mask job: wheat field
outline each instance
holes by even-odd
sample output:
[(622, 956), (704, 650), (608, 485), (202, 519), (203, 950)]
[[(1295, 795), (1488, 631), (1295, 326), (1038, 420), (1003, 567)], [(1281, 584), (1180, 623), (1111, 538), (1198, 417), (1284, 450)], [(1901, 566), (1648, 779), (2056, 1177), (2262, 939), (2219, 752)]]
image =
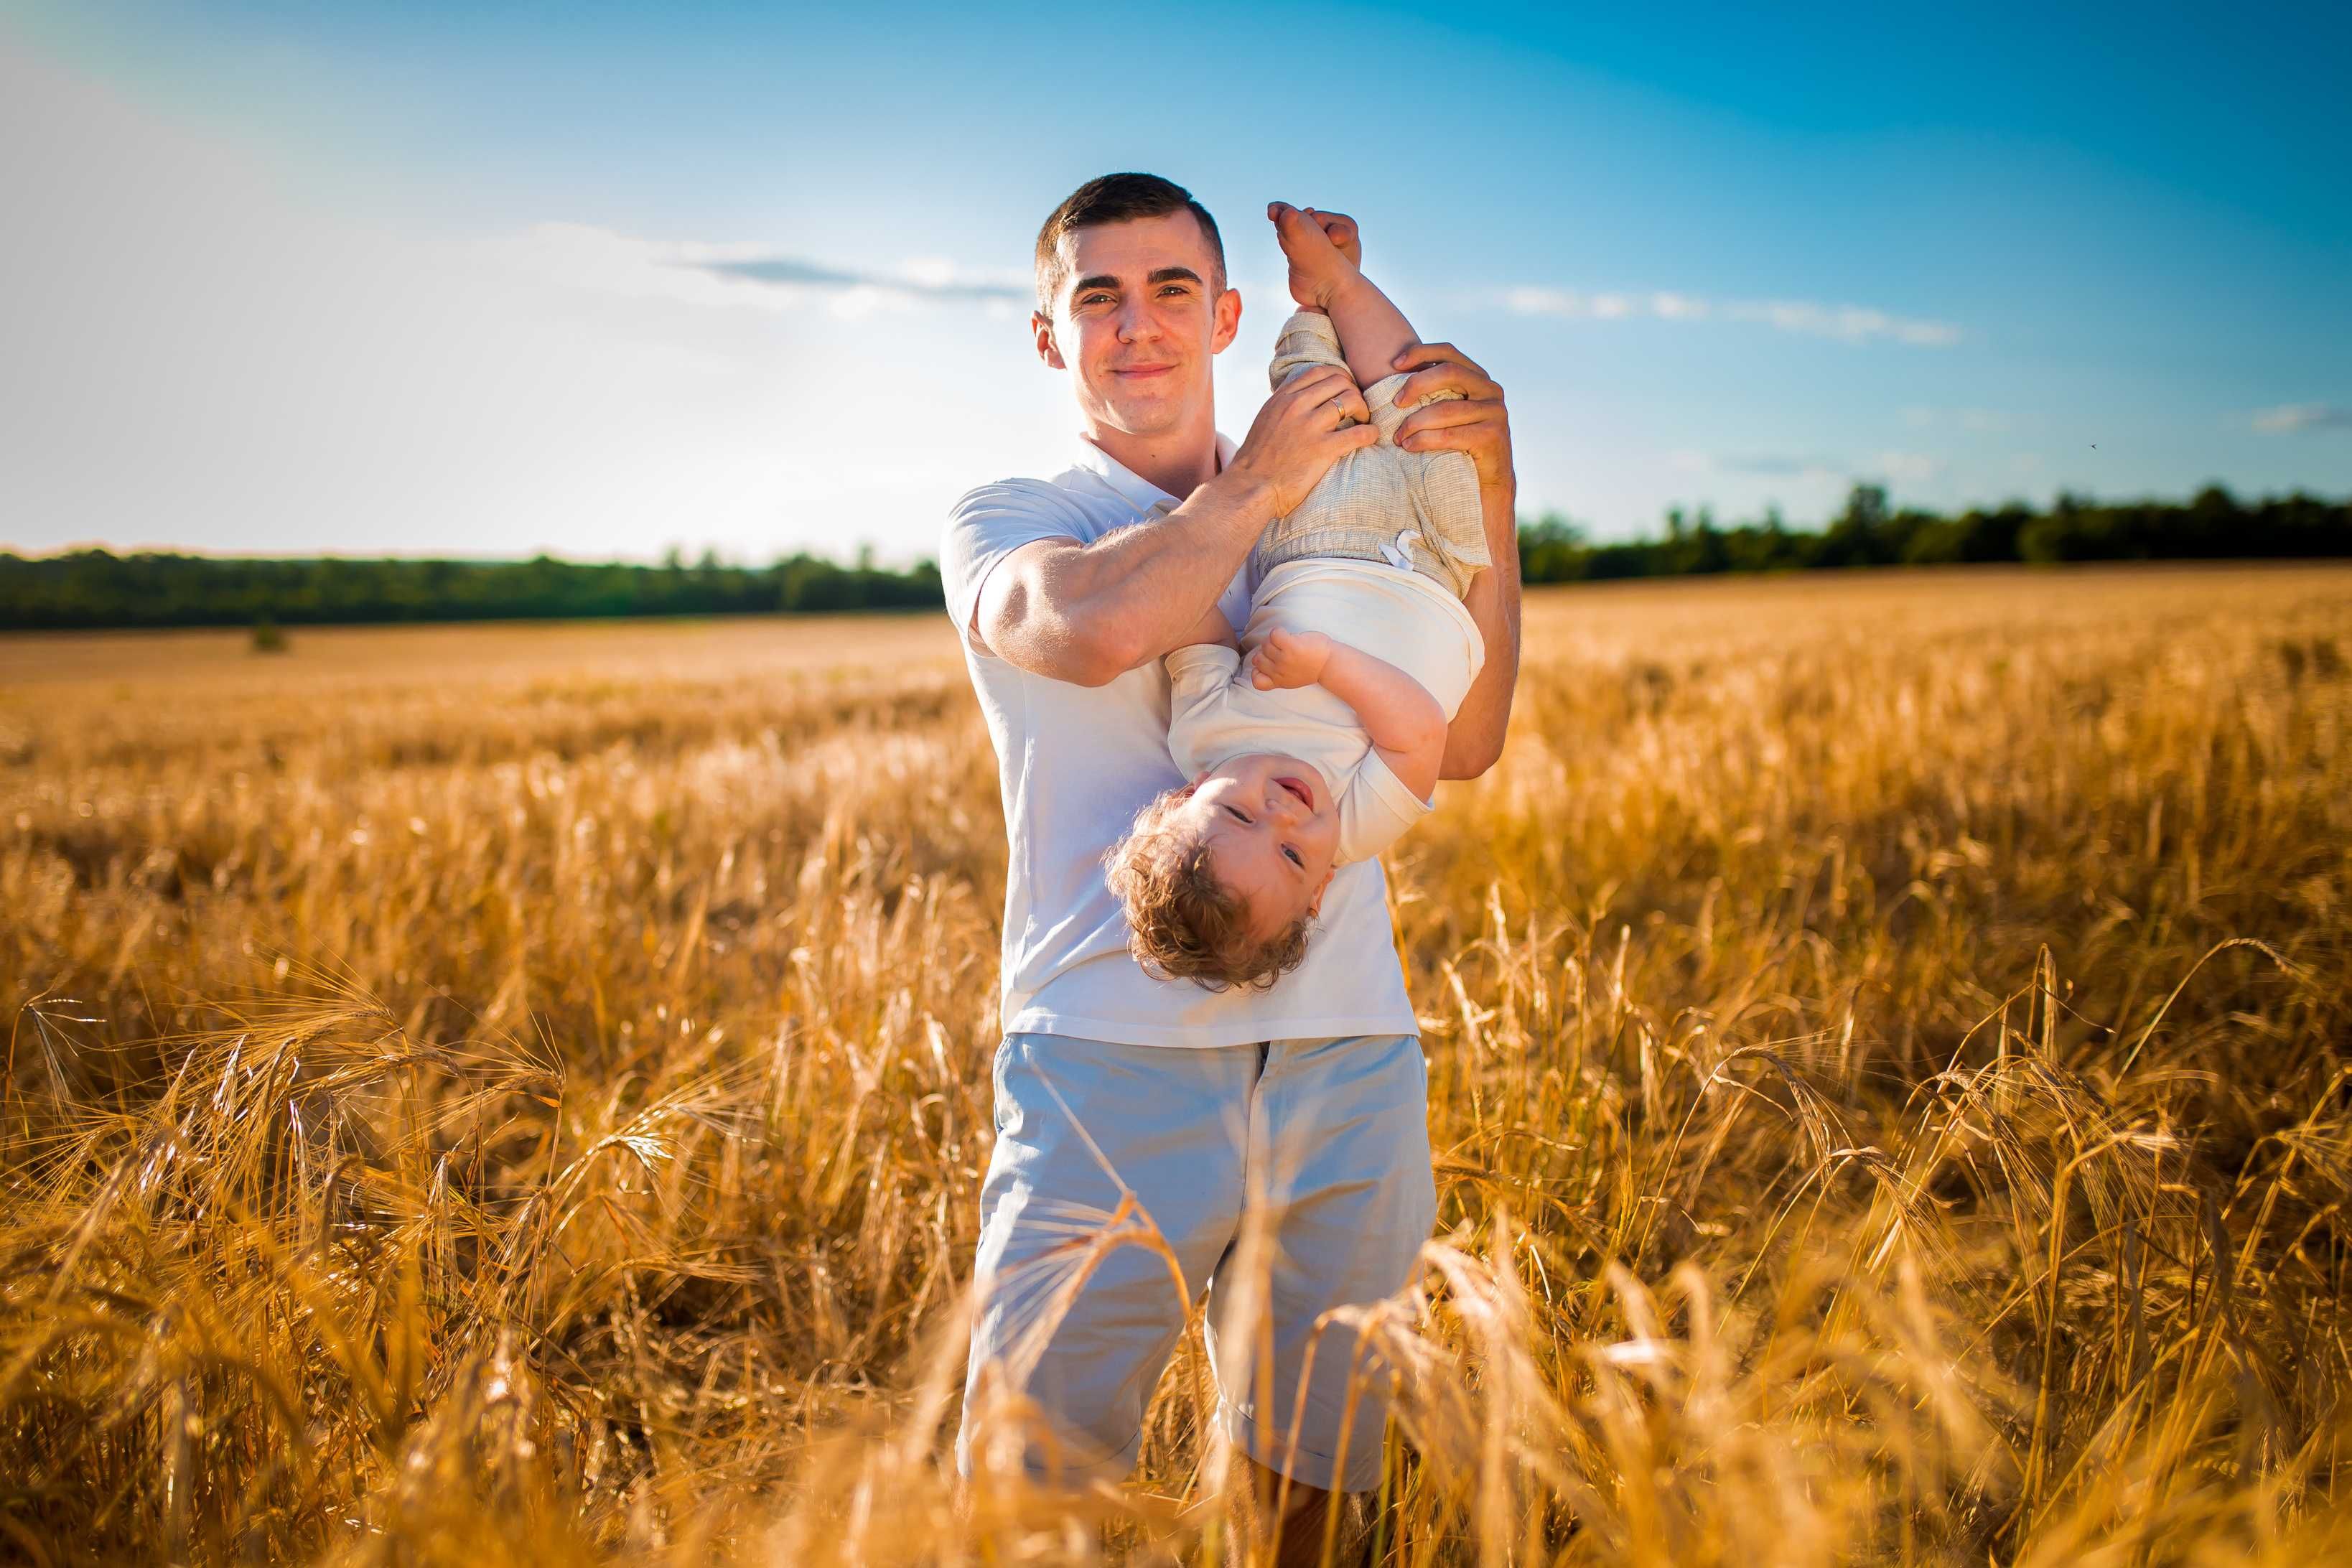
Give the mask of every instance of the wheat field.
[[(298, 632), (272, 657), (229, 633), (0, 639), (0, 973), (10, 1031), (0, 1130), (0, 1555), (32, 1562), (1238, 1563), (1265, 1554), (1237, 1466), (1200, 1431), (1198, 1340), (1169, 1368), (1129, 1488), (1059, 1496), (986, 1468), (961, 1491), (950, 1463), (989, 1107), (1003, 840), (989, 746), (942, 617)], [(1395, 918), (1428, 1047), (1441, 1215), (1419, 1281), (1362, 1319), (1396, 1374), (1397, 1413), (1381, 1492), (1350, 1526), (1380, 1562), (1401, 1563), (2302, 1563), (2352, 1557), (2347, 1200), (2352, 1200), (2352, 570), (1838, 574), (1535, 593), (1508, 754), (1391, 856)], [(1075, 1246), (1151, 1245), (1136, 1219)]]

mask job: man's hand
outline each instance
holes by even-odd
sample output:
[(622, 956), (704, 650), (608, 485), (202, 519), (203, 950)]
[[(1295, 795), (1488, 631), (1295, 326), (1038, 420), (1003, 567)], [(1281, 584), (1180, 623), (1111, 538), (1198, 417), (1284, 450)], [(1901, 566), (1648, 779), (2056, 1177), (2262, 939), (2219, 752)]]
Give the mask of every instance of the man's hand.
[[(1339, 455), (1373, 446), (1380, 437), (1361, 393), (1343, 368), (1326, 365), (1306, 370), (1285, 384), (1264, 405), (1222, 479), (1231, 476), (1258, 487), (1274, 516), (1283, 516), (1297, 509)], [(1343, 425), (1343, 416), (1354, 417), (1359, 424)]]
[(1297, 689), (1320, 681), (1335, 645), (1327, 634), (1275, 629), (1250, 657), (1252, 682), (1257, 689)]
[[(1503, 390), (1483, 369), (1448, 343), (1409, 345), (1394, 361), (1395, 370), (1413, 372), (1397, 391), (1396, 405), (1412, 410), (1398, 427), (1396, 446), (1412, 451), (1460, 450), (1473, 458), (1482, 492), (1506, 487), (1517, 492), (1511, 439)], [(1442, 391), (1459, 392), (1462, 398), (1426, 403), (1423, 401)]]

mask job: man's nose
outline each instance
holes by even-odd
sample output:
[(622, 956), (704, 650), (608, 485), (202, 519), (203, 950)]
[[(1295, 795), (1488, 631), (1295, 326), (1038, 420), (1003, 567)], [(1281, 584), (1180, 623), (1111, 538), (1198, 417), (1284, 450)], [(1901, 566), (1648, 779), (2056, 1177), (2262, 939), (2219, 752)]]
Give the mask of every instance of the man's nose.
[(1133, 342), (1142, 337), (1158, 335), (1158, 323), (1147, 302), (1129, 299), (1122, 305), (1118, 323), (1118, 335), (1123, 342)]

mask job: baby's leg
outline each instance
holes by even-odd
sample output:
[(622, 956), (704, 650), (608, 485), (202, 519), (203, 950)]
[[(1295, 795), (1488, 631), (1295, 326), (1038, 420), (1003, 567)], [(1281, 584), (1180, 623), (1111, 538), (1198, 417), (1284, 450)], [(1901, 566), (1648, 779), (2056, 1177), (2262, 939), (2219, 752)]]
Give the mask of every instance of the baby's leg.
[(1334, 244), (1316, 219), (1288, 204), (1276, 203), (1268, 208), (1289, 267), (1293, 298), (1303, 306), (1324, 310), (1330, 317), (1351, 374), (1362, 388), (1395, 373), (1395, 359), (1418, 338), (1403, 313)]

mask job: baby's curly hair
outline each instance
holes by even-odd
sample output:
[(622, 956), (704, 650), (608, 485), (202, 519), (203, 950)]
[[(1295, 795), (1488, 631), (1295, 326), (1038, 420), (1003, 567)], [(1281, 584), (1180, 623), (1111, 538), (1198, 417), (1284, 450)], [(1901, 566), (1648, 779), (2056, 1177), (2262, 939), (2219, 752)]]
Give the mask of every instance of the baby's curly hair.
[(1128, 915), (1130, 951), (1140, 965), (1157, 979), (1185, 978), (1215, 992), (1236, 986), (1265, 990), (1304, 960), (1310, 916), (1304, 915), (1267, 940), (1250, 937), (1246, 907), (1217, 880), (1206, 844), (1171, 821), (1192, 791), (1186, 784), (1163, 793), (1139, 812), (1129, 833), (1106, 853), (1107, 882)]

